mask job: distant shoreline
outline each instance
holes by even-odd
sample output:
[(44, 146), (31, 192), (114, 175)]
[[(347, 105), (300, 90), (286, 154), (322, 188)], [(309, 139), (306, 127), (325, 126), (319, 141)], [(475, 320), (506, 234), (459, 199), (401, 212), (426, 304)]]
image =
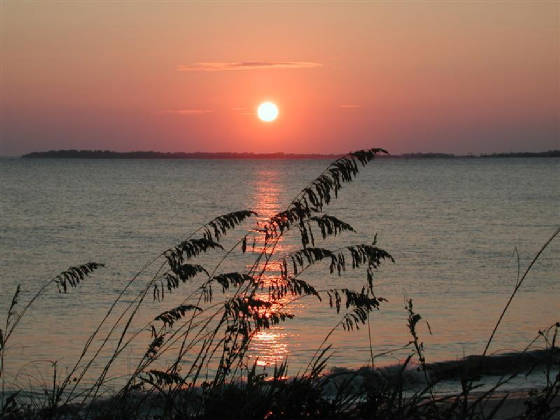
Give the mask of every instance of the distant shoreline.
[[(195, 159), (234, 160), (259, 159), (271, 160), (275, 159), (279, 160), (284, 159), (290, 160), (307, 159), (335, 159), (344, 155), (341, 154), (306, 154), (284, 153), (246, 153), (220, 152), (216, 153), (202, 152), (189, 153), (181, 152), (168, 153), (151, 151), (118, 152), (112, 151), (89, 150), (53, 150), (44, 152), (33, 152), (21, 156), (21, 158), (28, 159), (60, 158), (67, 159)], [(380, 155), (381, 158), (418, 159), (426, 158), (437, 159), (472, 158), (499, 158), (560, 157), (560, 149), (543, 152), (532, 152), (502, 153), (471, 155), (459, 155), (443, 153), (410, 153), (398, 155)]]

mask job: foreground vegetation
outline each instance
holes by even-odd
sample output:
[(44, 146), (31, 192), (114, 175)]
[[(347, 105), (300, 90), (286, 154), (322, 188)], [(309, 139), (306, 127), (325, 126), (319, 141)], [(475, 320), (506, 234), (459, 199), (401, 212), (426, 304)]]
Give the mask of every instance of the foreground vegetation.
[[(351, 153), (336, 160), (294, 198), (285, 210), (241, 233), (233, 246), (225, 250), (222, 239), (257, 214), (251, 210), (242, 210), (219, 216), (202, 226), (175, 246), (164, 251), (129, 280), (85, 343), (80, 356), (64, 376), (58, 375), (54, 364), (52, 385), (41, 398), (31, 397), (24, 391), (5, 391), (5, 369), (10, 339), (24, 316), (36, 301), (48, 288), (57, 287), (61, 293), (68, 293), (104, 265), (94, 262), (70, 268), (44, 284), (28, 302), (20, 304), (20, 286), (13, 296), (4, 327), (0, 332), (0, 376), (2, 383), (0, 418), (435, 418), (490, 418), (495, 416), (507, 401), (507, 394), (496, 400), (500, 388), (522, 371), (503, 377), (489, 390), (479, 391), (475, 379), (483, 370), (488, 348), (505, 312), (531, 268), (547, 245), (560, 233), (558, 229), (516, 282), (516, 286), (480, 358), (472, 359), (457, 370), (462, 392), (444, 396), (437, 394), (438, 376), (433, 366), (427, 364), (418, 327), (422, 317), (414, 310), (412, 299), (406, 305), (411, 341), (404, 347), (411, 352), (400, 368), (390, 373), (374, 368), (326, 374), (330, 348), (328, 340), (334, 329), (354, 330), (366, 325), (372, 311), (379, 310), (385, 300), (375, 293), (375, 280), (379, 266), (393, 260), (392, 256), (378, 245), (376, 239), (335, 249), (317, 246), (330, 238), (355, 229), (349, 224), (324, 212), (325, 207), (338, 196), (340, 189), (356, 177), (360, 169), (385, 150), (372, 149)], [(289, 378), (286, 363), (279, 365), (268, 376), (257, 372), (257, 366), (247, 355), (255, 334), (295, 318), (290, 305), (304, 298), (314, 299), (332, 309), (336, 324), (317, 350), (304, 371)], [(544, 343), (544, 352), (538, 363), (545, 368), (546, 386), (529, 394), (520, 418), (550, 418), (557, 410), (560, 383), (557, 338), (559, 324), (539, 332), (536, 340)], [(120, 390), (109, 398), (102, 394), (110, 369), (145, 331), (150, 331), (150, 343)], [(348, 270), (362, 270), (364, 282), (356, 288), (345, 287), (324, 289), (302, 278), (302, 274), (314, 265), (323, 265), (330, 274), (341, 276)], [(142, 328), (132, 332), (131, 325), (149, 298), (165, 305), (167, 295), (181, 293), (182, 304), (164, 310)], [(278, 253), (277, 246), (284, 236), (296, 235), (301, 245), (299, 250), (286, 254)], [(249, 268), (231, 272), (221, 271), (226, 262), (241, 260), (242, 255), (255, 257)], [(407, 382), (407, 371), (414, 360), (424, 379), (419, 389), (411, 388)], [(212, 268), (198, 263), (197, 258), (210, 251), (221, 252), (221, 258)], [(134, 299), (124, 304), (124, 295), (142, 280), (144, 285)], [(87, 380), (104, 353), (111, 354), (92, 382)]]

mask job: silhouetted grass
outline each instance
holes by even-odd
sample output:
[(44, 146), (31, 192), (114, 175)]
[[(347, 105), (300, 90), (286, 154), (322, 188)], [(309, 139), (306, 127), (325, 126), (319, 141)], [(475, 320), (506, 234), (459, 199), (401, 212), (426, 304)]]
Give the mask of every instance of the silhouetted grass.
[[(48, 282), (19, 310), (20, 287), (14, 294), (0, 338), (0, 377), (2, 381), (1, 418), (251, 418), (274, 419), (313, 418), (492, 418), (502, 407), (508, 394), (496, 402), (495, 398), (501, 387), (518, 373), (505, 376), (489, 390), (478, 392), (475, 375), (483, 371), (488, 347), (502, 317), (498, 321), (481, 357), (455, 367), (463, 389), (459, 394), (442, 396), (436, 392), (443, 368), (428, 364), (418, 327), (422, 318), (414, 309), (412, 299), (405, 304), (411, 341), (405, 346), (411, 352), (402, 365), (391, 372), (372, 368), (326, 374), (330, 348), (328, 338), (338, 328), (351, 331), (368, 324), (370, 313), (380, 308), (385, 299), (375, 294), (374, 279), (380, 265), (394, 258), (375, 241), (332, 249), (316, 246), (315, 237), (330, 238), (355, 229), (340, 219), (324, 213), (324, 208), (337, 197), (341, 188), (356, 177), (360, 169), (385, 150), (372, 149), (351, 153), (335, 161), (293, 199), (285, 210), (241, 233), (232, 248), (225, 248), (221, 240), (257, 214), (249, 209), (222, 215), (202, 226), (178, 244), (162, 252), (128, 281), (84, 345), (79, 357), (62, 377), (54, 362), (52, 385), (30, 403), (24, 388), (14, 393), (5, 392), (5, 366), (9, 340), (21, 319), (39, 296), (55, 283), (61, 293), (69, 293), (103, 264), (92, 262), (68, 269)], [(286, 362), (278, 365), (271, 374), (257, 373), (256, 362), (251, 364), (247, 355), (252, 340), (257, 333), (294, 318), (289, 305), (307, 296), (331, 308), (337, 321), (302, 372), (289, 378)], [(553, 415), (557, 408), (560, 386), (558, 348), (556, 341), (559, 325), (555, 324), (537, 337), (545, 343), (546, 386), (528, 395), (525, 411), (520, 416), (546, 418)], [(140, 336), (149, 333), (150, 342), (120, 390), (108, 398), (103, 393), (110, 369)], [(306, 270), (321, 263), (334, 275), (341, 276), (348, 270), (361, 270), (364, 274), (362, 285), (355, 290), (346, 287), (323, 289), (300, 277)], [(183, 293), (182, 303), (165, 309), (143, 327), (130, 329), (149, 298), (164, 306), (170, 293)], [(278, 242), (289, 233), (299, 238), (301, 249), (284, 255), (277, 251)], [(249, 268), (231, 272), (222, 271), (225, 262), (237, 261), (244, 253), (255, 257)], [(409, 388), (410, 364), (414, 358), (424, 379), (420, 389)], [(209, 252), (222, 253), (213, 268), (197, 264), (196, 258)], [(557, 230), (518, 281), (504, 313), (544, 248), (559, 234)], [(145, 281), (137, 296), (125, 303), (123, 298), (132, 285)], [(110, 355), (90, 384), (85, 381), (107, 351)], [(266, 275), (274, 272), (274, 281), (267, 281)]]

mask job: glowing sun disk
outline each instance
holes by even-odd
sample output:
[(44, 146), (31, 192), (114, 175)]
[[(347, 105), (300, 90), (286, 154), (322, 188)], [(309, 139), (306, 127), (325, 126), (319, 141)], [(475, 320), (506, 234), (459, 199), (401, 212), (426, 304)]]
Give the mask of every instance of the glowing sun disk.
[(279, 112), (277, 105), (272, 102), (267, 101), (262, 103), (258, 106), (257, 113), (259, 119), (265, 122), (271, 122), (275, 120), (278, 116)]

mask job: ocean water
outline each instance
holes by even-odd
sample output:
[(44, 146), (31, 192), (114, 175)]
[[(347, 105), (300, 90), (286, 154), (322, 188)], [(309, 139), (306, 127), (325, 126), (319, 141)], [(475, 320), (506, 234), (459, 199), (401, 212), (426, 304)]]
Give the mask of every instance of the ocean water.
[[(59, 294), (53, 286), (34, 304), (8, 343), (6, 368), (12, 381), (42, 382), (56, 361), (59, 372), (67, 372), (79, 355), (83, 345), (123, 286), (143, 265), (214, 217), (238, 209), (253, 208), (262, 220), (285, 208), (291, 199), (327, 166), (327, 160), (44, 160), (0, 159), (0, 309), (2, 328), (15, 286), (21, 284), (20, 308), (44, 283), (69, 266), (95, 261), (107, 265), (67, 294)], [(404, 302), (412, 297), (415, 310), (423, 316), (418, 330), (429, 362), (450, 360), (481, 353), (493, 327), (514, 286), (520, 265), (521, 274), (560, 223), (560, 159), (465, 159), (376, 160), (362, 170), (356, 181), (347, 185), (326, 212), (350, 223), (357, 231), (320, 244), (335, 248), (345, 244), (371, 242), (377, 233), (378, 245), (392, 254), (397, 262), (384, 264), (376, 275), (376, 293), (388, 300), (370, 319), (370, 326), (350, 333), (337, 329), (329, 339), (333, 349), (329, 365), (354, 368), (370, 364), (372, 351), (378, 366), (401, 362), (411, 349), (395, 351), (409, 342)], [(506, 315), (490, 349), (490, 353), (520, 351), (544, 328), (560, 320), (560, 239), (555, 240), (542, 254)], [(296, 301), (289, 308), (297, 318), (254, 337), (250, 355), (264, 368), (287, 358), (292, 374), (305, 367), (316, 348), (341, 318), (326, 305), (310, 298)], [(129, 329), (140, 334), (122, 354), (109, 375), (116, 379), (131, 372), (150, 339), (147, 323), (161, 312), (180, 302), (190, 288), (187, 284), (160, 302), (148, 298)], [(360, 286), (364, 273), (349, 271), (340, 277), (329, 275), (327, 263), (306, 272), (303, 278), (319, 288)], [(138, 279), (116, 309), (123, 308), (149, 280), (151, 271)], [(225, 271), (245, 270), (252, 253), (242, 258), (229, 258), (221, 268)], [(299, 249), (296, 235), (286, 237), (278, 246), (279, 255)], [(253, 224), (248, 222), (225, 238), (226, 247), (235, 243)], [(220, 253), (209, 253), (200, 262), (211, 269), (221, 257)], [(104, 352), (93, 366), (103, 366)]]

